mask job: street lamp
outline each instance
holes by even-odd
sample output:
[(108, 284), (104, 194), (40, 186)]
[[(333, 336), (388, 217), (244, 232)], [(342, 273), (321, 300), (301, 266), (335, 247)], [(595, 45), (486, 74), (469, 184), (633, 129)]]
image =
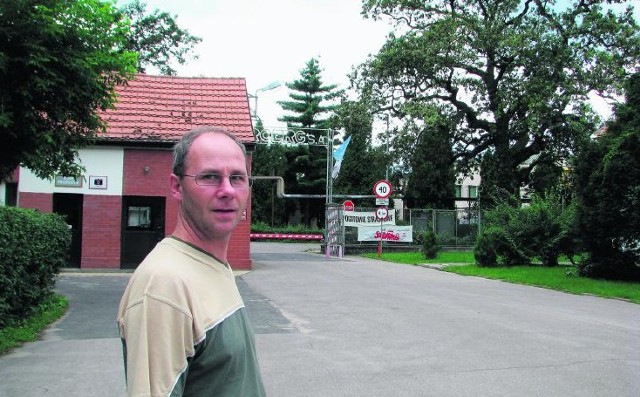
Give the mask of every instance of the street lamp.
[(267, 85), (267, 86), (260, 88), (256, 90), (254, 96), (253, 94), (254, 102), (254, 111), (253, 116), (256, 120), (258, 118), (257, 114), (258, 96), (258, 92), (262, 92), (272, 90), (281, 86), (283, 84), (279, 81), (274, 81)]

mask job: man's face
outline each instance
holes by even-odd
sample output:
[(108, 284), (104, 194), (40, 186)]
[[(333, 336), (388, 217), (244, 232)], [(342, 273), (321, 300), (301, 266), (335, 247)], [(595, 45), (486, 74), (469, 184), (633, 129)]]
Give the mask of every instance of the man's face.
[(232, 139), (220, 133), (205, 133), (197, 138), (192, 144), (187, 157), (185, 175), (198, 175), (204, 173), (216, 173), (224, 176), (219, 186), (205, 186), (197, 185), (194, 177), (183, 177), (174, 191), (174, 197), (182, 201), (181, 214), (188, 226), (203, 240), (220, 239), (228, 238), (238, 223), (247, 205), (250, 190), (249, 186), (239, 188), (232, 186), (228, 177), (232, 175), (247, 175), (246, 161), (242, 151)]

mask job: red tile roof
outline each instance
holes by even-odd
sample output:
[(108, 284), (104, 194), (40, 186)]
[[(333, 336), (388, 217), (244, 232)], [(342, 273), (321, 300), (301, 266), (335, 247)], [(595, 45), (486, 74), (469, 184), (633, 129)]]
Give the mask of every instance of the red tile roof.
[(117, 88), (118, 98), (115, 108), (101, 113), (101, 117), (107, 124), (107, 132), (99, 134), (99, 139), (111, 141), (159, 142), (175, 142), (187, 131), (200, 126), (213, 126), (222, 127), (234, 133), (242, 142), (254, 142), (245, 78), (193, 78), (161, 76), (139, 74), (126, 85)]

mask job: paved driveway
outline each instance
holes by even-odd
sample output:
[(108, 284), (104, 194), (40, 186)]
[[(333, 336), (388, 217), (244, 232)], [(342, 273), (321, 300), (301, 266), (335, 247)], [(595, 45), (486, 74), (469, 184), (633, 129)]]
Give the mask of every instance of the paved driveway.
[[(267, 390), (271, 397), (424, 396), (640, 396), (640, 305), (588, 296), (576, 296), (553, 291), (452, 274), (435, 270), (351, 257), (326, 260), (325, 256), (305, 250), (318, 250), (318, 244), (251, 243), (255, 269), (237, 279), (253, 321)], [(63, 274), (57, 288), (71, 299), (70, 313), (47, 332), (42, 340), (27, 345), (0, 359), (0, 396), (122, 396), (124, 387), (120, 345), (115, 326), (117, 304), (129, 274), (81, 274)]]

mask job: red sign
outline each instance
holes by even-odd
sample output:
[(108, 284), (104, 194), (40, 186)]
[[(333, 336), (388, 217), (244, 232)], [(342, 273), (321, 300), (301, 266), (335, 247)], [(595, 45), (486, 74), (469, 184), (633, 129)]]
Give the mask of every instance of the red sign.
[(345, 200), (343, 204), (344, 208), (344, 211), (354, 211), (355, 207), (354, 203), (350, 200)]
[(390, 182), (386, 180), (380, 180), (374, 184), (373, 191), (376, 197), (382, 199), (390, 197), (393, 191), (392, 186)]

